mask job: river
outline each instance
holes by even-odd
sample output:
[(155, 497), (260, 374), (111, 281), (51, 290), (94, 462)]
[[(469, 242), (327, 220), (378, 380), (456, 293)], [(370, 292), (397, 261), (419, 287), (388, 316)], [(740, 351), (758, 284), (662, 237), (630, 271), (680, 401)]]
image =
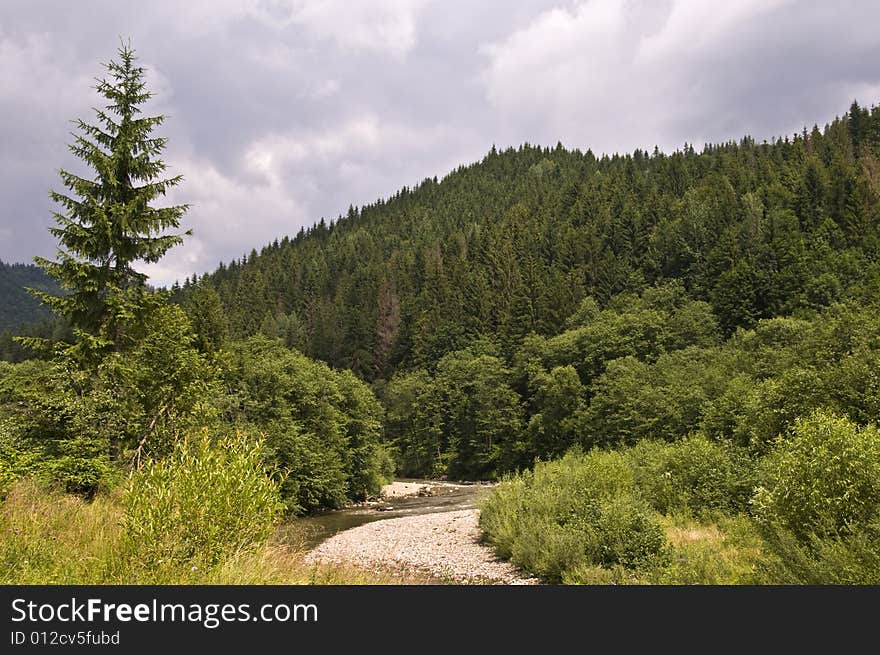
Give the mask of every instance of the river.
[(487, 487), (479, 484), (459, 485), (449, 485), (427, 480), (415, 480), (407, 479), (400, 482), (412, 482), (430, 487), (432, 496), (410, 496), (387, 499), (376, 505), (366, 505), (330, 511), (291, 520), (282, 527), (280, 535), (281, 540), (309, 551), (328, 538), (342, 531), (376, 521), (415, 515), (471, 509), (477, 507), (480, 496), (487, 491)]

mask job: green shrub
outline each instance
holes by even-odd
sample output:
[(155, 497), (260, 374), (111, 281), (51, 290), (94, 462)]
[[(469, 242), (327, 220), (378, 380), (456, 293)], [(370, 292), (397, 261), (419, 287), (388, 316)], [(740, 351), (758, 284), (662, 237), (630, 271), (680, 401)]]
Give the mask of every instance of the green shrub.
[(268, 539), (282, 508), (277, 482), (265, 474), (262, 441), (240, 435), (212, 440), (204, 433), (201, 437), (183, 439), (167, 459), (149, 462), (131, 475), (123, 497), (125, 546), (133, 561), (138, 567), (150, 569), (189, 567), (210, 568), (229, 556)]
[(754, 465), (747, 452), (728, 443), (712, 441), (698, 433), (673, 443), (650, 441), (642, 441), (627, 452), (635, 468), (636, 481), (646, 499), (662, 514), (673, 510), (690, 511), (698, 514), (717, 510), (736, 513), (746, 510), (754, 485)]
[(395, 474), (396, 465), (393, 453), (391, 448), (385, 444), (377, 444), (373, 449), (371, 455), (370, 464), (367, 471), (370, 476), (369, 488), (372, 494), (378, 494), (382, 486), (393, 482)]
[(537, 463), (534, 469), (505, 480), (483, 504), (480, 521), (489, 541), (501, 557), (508, 558), (521, 567), (553, 582), (564, 580), (572, 571), (589, 566), (639, 568), (663, 557), (666, 542), (662, 529), (648, 506), (638, 494), (631, 468), (625, 456), (618, 453), (593, 451), (588, 454), (569, 453), (560, 460)]
[(811, 535), (807, 540), (800, 538), (790, 531), (776, 527), (765, 528), (764, 534), (771, 556), (763, 559), (760, 566), (761, 582), (776, 584), (792, 584), (875, 585), (880, 584), (880, 522), (876, 522), (845, 534), (828, 536)]
[(353, 500), (361, 500), (378, 492), (382, 462), (375, 449), (382, 443), (382, 408), (369, 388), (349, 372), (339, 372), (286, 348), (280, 340), (254, 337), (246, 341), (229, 343), (223, 354), (222, 375), (228, 393), (222, 399), (225, 422), (264, 433), (270, 462), (280, 470), (289, 472), (281, 493), (290, 511), (303, 512), (324, 508), (338, 508)]
[(20, 439), (16, 439), (10, 420), (0, 418), (0, 498), (5, 495), (14, 482), (18, 479), (35, 473), (39, 464), (39, 451), (25, 448)]
[(763, 483), (756, 491), (752, 500), (753, 512), (759, 524), (790, 531), (799, 541), (808, 542), (814, 534), (819, 537), (857, 530), (880, 517), (880, 431), (876, 426), (859, 427), (851, 421), (818, 410), (808, 418), (797, 420), (789, 436), (780, 440), (762, 467)]
[(764, 536), (770, 555), (760, 567), (765, 582), (789, 584), (880, 584), (880, 430), (872, 425), (861, 428), (848, 419), (817, 411), (808, 418), (797, 420), (789, 438), (781, 439), (763, 465), (763, 485), (757, 489), (752, 501), (755, 518)]
[(58, 442), (54, 448), (53, 457), (45, 462), (41, 468), (41, 477), (61, 486), (65, 491), (90, 498), (100, 489), (108, 489), (120, 483), (125, 474), (123, 470), (111, 462), (107, 456), (107, 443), (90, 436), (75, 436)]

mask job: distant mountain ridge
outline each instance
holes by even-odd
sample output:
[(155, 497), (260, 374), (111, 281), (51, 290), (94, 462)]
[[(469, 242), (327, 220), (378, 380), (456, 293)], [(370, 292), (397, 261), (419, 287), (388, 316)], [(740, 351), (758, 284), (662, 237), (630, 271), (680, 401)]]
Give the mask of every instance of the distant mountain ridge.
[(195, 288), (215, 290), (232, 339), (262, 333), (369, 380), (390, 378), (397, 370), (432, 366), (444, 356), (487, 338), (509, 357), (530, 333), (549, 337), (560, 333), (589, 296), (604, 307), (613, 297), (677, 280), (692, 299), (709, 303), (726, 336), (768, 317), (814, 313), (838, 300), (874, 298), (880, 285), (880, 107), (863, 108), (854, 102), (849, 111), (825, 126), (763, 143), (749, 137), (696, 150), (690, 144), (671, 154), (639, 150), (631, 154), (596, 157), (591, 151), (530, 145), (491, 151), (479, 162), (459, 168), (441, 180), (427, 179), (390, 197), (276, 242), (175, 289), (175, 299), (186, 304)]
[(51, 317), (51, 312), (27, 291), (28, 287), (58, 293), (59, 289), (56, 283), (41, 269), (33, 264), (7, 263), (0, 260), (0, 332), (16, 329), (26, 325), (46, 320)]

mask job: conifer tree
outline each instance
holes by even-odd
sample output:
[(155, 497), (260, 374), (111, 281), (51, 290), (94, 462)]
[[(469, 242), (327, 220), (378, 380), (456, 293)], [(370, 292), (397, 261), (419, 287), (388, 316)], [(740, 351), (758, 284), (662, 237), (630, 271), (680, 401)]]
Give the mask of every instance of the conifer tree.
[(168, 139), (152, 136), (153, 129), (163, 123), (165, 116), (142, 116), (141, 106), (153, 96), (146, 88), (144, 68), (136, 65), (137, 59), (129, 44), (122, 44), (118, 50), (119, 60), (105, 64), (107, 78), (97, 80), (96, 90), (106, 101), (104, 109), (95, 109), (97, 124), (75, 121), (78, 131), (68, 148), (95, 172), (91, 179), (61, 169), (60, 176), (69, 193), (50, 192), (50, 197), (63, 208), (63, 212), (53, 212), (57, 225), (49, 229), (59, 240), (57, 261), (36, 257), (37, 263), (59, 282), (66, 293), (57, 296), (38, 291), (33, 292), (57, 313), (69, 318), (89, 352), (122, 351), (131, 345), (133, 329), (160, 299), (146, 285), (147, 276), (134, 268), (138, 262), (155, 263), (172, 247), (182, 243), (182, 235), (167, 233), (178, 227), (188, 205), (156, 207), (151, 204), (183, 180), (180, 175), (162, 179), (166, 166), (160, 157)]

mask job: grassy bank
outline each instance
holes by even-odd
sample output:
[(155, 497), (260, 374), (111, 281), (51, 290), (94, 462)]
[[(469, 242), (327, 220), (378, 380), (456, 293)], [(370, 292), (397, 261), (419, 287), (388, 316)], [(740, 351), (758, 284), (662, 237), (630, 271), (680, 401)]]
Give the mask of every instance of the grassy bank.
[(87, 501), (77, 496), (49, 490), (26, 479), (12, 486), (0, 509), (0, 584), (391, 584), (420, 584), (434, 581), (390, 569), (383, 571), (365, 571), (354, 567), (307, 564), (303, 560), (306, 551), (299, 546), (295, 520), (277, 527), (269, 538), (237, 549), (223, 557), (215, 565), (204, 568), (187, 561), (174, 562), (165, 566), (145, 567), (138, 548), (127, 541), (125, 531), (125, 509), (119, 489)]

